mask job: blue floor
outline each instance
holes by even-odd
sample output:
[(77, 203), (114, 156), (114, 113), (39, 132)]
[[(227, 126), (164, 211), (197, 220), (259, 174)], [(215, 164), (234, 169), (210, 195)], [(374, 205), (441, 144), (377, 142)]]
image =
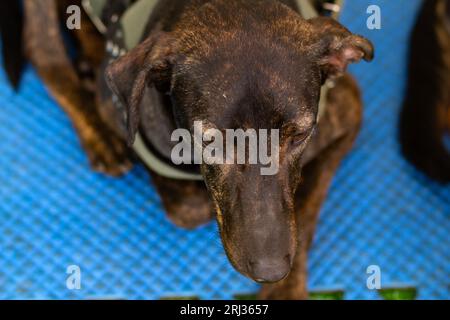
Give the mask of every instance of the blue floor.
[[(45, 88), (34, 72), (28, 67), (18, 96), (7, 86), (4, 71), (0, 70), (0, 299), (53, 299), (98, 298), (151, 299), (163, 297), (193, 295), (203, 298), (232, 298), (234, 294), (251, 293), (259, 287), (234, 271), (225, 257), (214, 222), (193, 232), (174, 227), (166, 218), (146, 170), (139, 166), (123, 178), (109, 178), (92, 172), (67, 117), (49, 96)], [(314, 289), (343, 289), (346, 299), (362, 299), (379, 298), (379, 294), (366, 288), (366, 267), (377, 264), (381, 269), (383, 286), (415, 286), (421, 299), (450, 298), (450, 250), (449, 246), (450, 216), (450, 188), (433, 183), (412, 167), (401, 157), (396, 136), (397, 121), (405, 85), (407, 42), (420, 1), (416, 0), (375, 1), (347, 0), (342, 20), (352, 31), (366, 35), (376, 46), (376, 60), (370, 64), (363, 63), (350, 68), (362, 87), (365, 106), (364, 126), (354, 150), (345, 160), (336, 177), (320, 217), (320, 224), (310, 257), (309, 288)], [(366, 28), (366, 8), (371, 4), (379, 4), (382, 11), (382, 29), (371, 31)], [(82, 274), (82, 290), (67, 290), (66, 285), (66, 268), (73, 264), (80, 266)]]

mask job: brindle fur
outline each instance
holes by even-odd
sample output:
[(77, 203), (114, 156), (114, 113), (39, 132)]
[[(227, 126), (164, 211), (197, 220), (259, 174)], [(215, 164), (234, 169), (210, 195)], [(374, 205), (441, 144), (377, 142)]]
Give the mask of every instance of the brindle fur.
[[(60, 20), (58, 16), (57, 3), (53, 0), (25, 0), (24, 5), (25, 20), (24, 33), (26, 54), (47, 86), (50, 92), (70, 118), (76, 130), (93, 168), (98, 171), (114, 175), (122, 174), (131, 168), (131, 164), (125, 143), (116, 135), (112, 129), (104, 125), (95, 102), (95, 94), (85, 85), (85, 81), (80, 75), (82, 71), (74, 67), (67, 53), (60, 30)], [(90, 41), (96, 36), (80, 35), (77, 39), (84, 44), (80, 46), (86, 50), (81, 54), (89, 60), (90, 52), (98, 50), (90, 46), (99, 47), (98, 40)], [(90, 25), (87, 17), (83, 15), (83, 25)], [(92, 63), (98, 62), (97, 58), (92, 57)], [(90, 26), (91, 31), (95, 33)]]
[(402, 150), (406, 158), (429, 176), (439, 181), (446, 183), (450, 182), (450, 154), (446, 149), (443, 143), (444, 133), (450, 134), (450, 0), (430, 0), (424, 2), (415, 27), (412, 34), (409, 64), (409, 72), (408, 85), (400, 121), (400, 140), (402, 144)]
[[(362, 58), (371, 59), (373, 49), (367, 40), (353, 35), (340, 25), (328, 19), (303, 20), (292, 9), (297, 9), (294, 1), (253, 1), (225, 0), (161, 1), (148, 23), (146, 40), (128, 54), (114, 62), (107, 70), (108, 79), (113, 89), (128, 107), (128, 132), (107, 125), (115, 122), (101, 116), (112, 106), (104, 99), (98, 104), (67, 57), (59, 31), (54, 0), (25, 0), (26, 24), (26, 41), (29, 57), (55, 97), (71, 118), (94, 168), (110, 174), (119, 174), (131, 167), (125, 145), (125, 136), (131, 142), (140, 122), (140, 115), (145, 118), (146, 106), (139, 104), (148, 97), (152, 83), (162, 94), (170, 90), (173, 100), (163, 99), (162, 107), (174, 108), (173, 119), (166, 124), (190, 129), (194, 119), (206, 120), (221, 128), (283, 128), (281, 157), (287, 164), (277, 178), (261, 178), (248, 165), (233, 167), (201, 167), (208, 189), (203, 182), (177, 181), (151, 174), (170, 218), (179, 226), (192, 228), (207, 222), (216, 214), (226, 251), (233, 265), (246, 275), (244, 249), (262, 249), (237, 231), (235, 226), (246, 226), (251, 216), (269, 220), (261, 226), (268, 233), (278, 230), (284, 239), (277, 239), (260, 253), (268, 255), (287, 250), (292, 270), (285, 279), (275, 284), (265, 284), (259, 297), (271, 299), (307, 299), (306, 278), (306, 260), (320, 208), (337, 167), (353, 144), (361, 123), (361, 101), (356, 83), (348, 74), (335, 79), (335, 87), (329, 91), (327, 109), (319, 124), (315, 125), (319, 88), (325, 77), (341, 74), (348, 63)], [(305, 130), (300, 140), (295, 161), (285, 150), (299, 126)], [(250, 80), (250, 91), (245, 91), (240, 74)], [(286, 218), (286, 224), (278, 226), (276, 216)], [(255, 106), (267, 106), (255, 112)], [(168, 141), (151, 141), (162, 145)], [(295, 118), (295, 124), (284, 125)], [(232, 212), (248, 212), (237, 216)], [(153, 134), (144, 130), (150, 139)], [(264, 210), (272, 210), (265, 217)], [(263, 92), (268, 88), (270, 96)], [(273, 185), (277, 188), (264, 189)]]

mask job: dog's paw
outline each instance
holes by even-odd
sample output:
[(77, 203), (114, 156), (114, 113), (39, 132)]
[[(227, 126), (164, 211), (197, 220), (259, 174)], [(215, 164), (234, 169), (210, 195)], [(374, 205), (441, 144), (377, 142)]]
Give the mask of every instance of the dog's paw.
[(132, 163), (130, 155), (130, 151), (125, 142), (121, 139), (113, 132), (104, 128), (101, 132), (92, 130), (81, 135), (82, 144), (87, 154), (91, 166), (95, 171), (112, 176), (119, 176), (128, 172), (132, 167)]
[(278, 283), (272, 284), (264, 284), (261, 289), (258, 295), (258, 299), (265, 300), (304, 300), (308, 299), (308, 293), (306, 289), (303, 285), (294, 285), (287, 282), (288, 278)]
[(170, 221), (176, 225), (182, 228), (189, 229), (193, 229), (208, 223), (213, 218), (213, 214), (210, 209), (210, 207), (200, 202), (199, 205), (193, 205), (189, 203), (182, 203), (167, 209), (167, 215)]
[(210, 222), (214, 215), (212, 204), (203, 182), (198, 181), (178, 180), (166, 178), (152, 172), (152, 180), (158, 191), (167, 214), (167, 218), (173, 223), (181, 228), (192, 229)]

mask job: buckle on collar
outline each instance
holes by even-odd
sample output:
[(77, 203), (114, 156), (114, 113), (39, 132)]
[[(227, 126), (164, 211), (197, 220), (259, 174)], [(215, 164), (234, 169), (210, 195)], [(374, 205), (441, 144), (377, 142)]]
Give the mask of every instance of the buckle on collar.
[(334, 1), (324, 1), (322, 4), (322, 8), (325, 13), (335, 19), (339, 19), (338, 18), (341, 12), (343, 4), (343, 0), (336, 0)]

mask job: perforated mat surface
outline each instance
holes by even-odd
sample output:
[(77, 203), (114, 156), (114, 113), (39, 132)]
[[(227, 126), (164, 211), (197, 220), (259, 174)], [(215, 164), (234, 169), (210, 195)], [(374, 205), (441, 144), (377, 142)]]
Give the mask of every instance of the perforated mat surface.
[[(214, 222), (193, 232), (174, 227), (166, 218), (146, 170), (139, 166), (123, 178), (109, 178), (92, 172), (67, 117), (49, 96), (45, 88), (32, 69), (28, 67), (19, 94), (15, 94), (7, 85), (4, 72), (0, 73), (0, 298), (52, 298), (56, 299), (97, 298), (152, 299), (171, 296), (196, 296), (202, 298), (230, 298), (234, 295), (256, 291), (258, 286), (234, 271), (225, 257)], [(336, 176), (328, 198), (323, 208), (309, 263), (310, 268), (309, 285), (311, 289), (343, 289), (346, 299), (380, 298), (378, 294), (366, 288), (366, 268), (370, 265), (380, 265), (383, 286), (415, 286), (421, 299), (449, 298), (449, 272), (450, 188), (435, 184), (413, 168), (401, 157), (396, 137), (397, 121), (405, 85), (407, 42), (420, 1), (416, 0), (375, 1), (347, 0), (342, 20), (352, 31), (365, 35), (376, 45), (376, 60), (370, 64), (363, 63), (350, 69), (362, 87), (365, 106), (364, 125), (353, 152), (347, 157)], [(382, 29), (371, 31), (366, 28), (366, 10), (369, 4), (378, 4), (382, 11)], [(66, 289), (66, 267), (78, 264), (82, 273), (81, 290)]]

